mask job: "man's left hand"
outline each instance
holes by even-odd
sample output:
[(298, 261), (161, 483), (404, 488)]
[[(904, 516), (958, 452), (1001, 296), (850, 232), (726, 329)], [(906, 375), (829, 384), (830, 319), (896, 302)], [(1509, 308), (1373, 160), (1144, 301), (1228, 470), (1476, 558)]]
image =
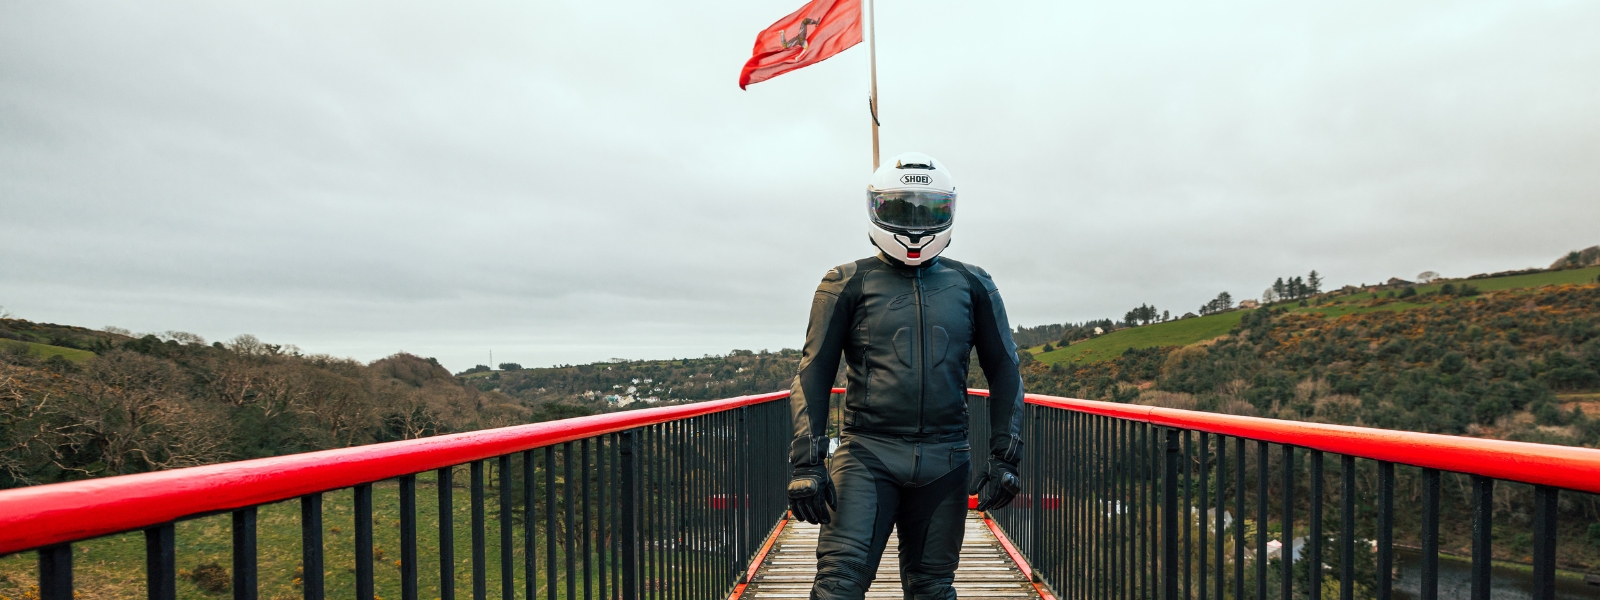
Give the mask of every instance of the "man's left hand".
[(1020, 490), (1020, 480), (1015, 464), (990, 456), (985, 474), (972, 486), (971, 493), (979, 495), (978, 511), (985, 511), (1003, 508), (1011, 503)]

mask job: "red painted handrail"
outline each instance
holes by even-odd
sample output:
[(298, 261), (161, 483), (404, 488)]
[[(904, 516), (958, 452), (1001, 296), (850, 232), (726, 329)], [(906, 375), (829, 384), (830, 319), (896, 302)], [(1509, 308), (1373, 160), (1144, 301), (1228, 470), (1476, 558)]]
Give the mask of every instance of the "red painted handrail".
[[(292, 499), (306, 494), (339, 489), (594, 436), (788, 398), (788, 391), (686, 405), (631, 411), (481, 431), (197, 467), (0, 491), (0, 555), (147, 527), (182, 518)], [(1029, 394), (1024, 397), (1030, 404), (1307, 448), (1364, 458), (1600, 494), (1600, 450), (1238, 416)], [(987, 390), (973, 389), (970, 394), (987, 396)]]
[(649, 425), (683, 419), (786, 398), (791, 392), (784, 391), (693, 404), (622, 412), (472, 432), (188, 468), (22, 488), (0, 491), (0, 555), (125, 531), (141, 529), (182, 518), (292, 499), (307, 494), (339, 489)]
[[(1029, 394), (1024, 399), (1031, 404), (1153, 424), (1251, 439), (1370, 459), (1453, 472), (1480, 475), (1502, 480), (1555, 487), (1600, 494), (1600, 450), (1584, 448), (1281, 420)], [(989, 391), (973, 389), (970, 394), (987, 396)]]

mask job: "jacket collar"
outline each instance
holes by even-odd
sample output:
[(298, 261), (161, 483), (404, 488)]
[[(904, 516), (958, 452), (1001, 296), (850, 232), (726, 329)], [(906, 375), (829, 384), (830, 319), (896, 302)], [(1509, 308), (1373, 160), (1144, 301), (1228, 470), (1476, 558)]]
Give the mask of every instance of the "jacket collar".
[(941, 257), (936, 257), (919, 265), (908, 265), (880, 251), (876, 256), (878, 260), (897, 271), (908, 272), (912, 272), (929, 268), (938, 263)]

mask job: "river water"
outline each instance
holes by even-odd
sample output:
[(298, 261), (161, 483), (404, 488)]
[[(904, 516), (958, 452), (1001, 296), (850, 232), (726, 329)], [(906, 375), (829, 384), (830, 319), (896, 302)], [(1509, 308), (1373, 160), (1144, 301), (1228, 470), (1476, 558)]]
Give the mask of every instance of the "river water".
[[(1493, 569), (1491, 597), (1496, 600), (1532, 600), (1531, 571), (1497, 567)], [(1464, 561), (1441, 559), (1439, 565), (1439, 599), (1444, 600), (1470, 600), (1470, 563)], [(1399, 575), (1395, 583), (1395, 597), (1409, 600), (1414, 600), (1420, 597), (1421, 556), (1419, 552), (1396, 547), (1395, 552)], [(1560, 600), (1600, 599), (1600, 587), (1566, 579), (1558, 579), (1556, 598)]]

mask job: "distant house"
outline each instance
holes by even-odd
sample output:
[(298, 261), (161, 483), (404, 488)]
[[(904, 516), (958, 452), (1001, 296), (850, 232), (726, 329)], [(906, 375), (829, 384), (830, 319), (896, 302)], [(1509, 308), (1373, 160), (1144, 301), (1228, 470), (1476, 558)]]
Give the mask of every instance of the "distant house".
[(1094, 334), (1097, 335), (1102, 335), (1104, 332), (1103, 328), (1099, 327), (1095, 327), (1094, 330)]
[(1392, 277), (1384, 284), (1390, 286), (1404, 286), (1413, 285), (1414, 282), (1404, 280), (1397, 278)]
[(1253, 309), (1257, 308), (1261, 305), (1258, 301), (1251, 299), (1246, 299), (1240, 301), (1237, 305), (1239, 309)]
[(1196, 318), (1197, 316), (1195, 313), (1191, 312), (1187, 313), (1186, 313), (1180, 318), (1183, 319)]

